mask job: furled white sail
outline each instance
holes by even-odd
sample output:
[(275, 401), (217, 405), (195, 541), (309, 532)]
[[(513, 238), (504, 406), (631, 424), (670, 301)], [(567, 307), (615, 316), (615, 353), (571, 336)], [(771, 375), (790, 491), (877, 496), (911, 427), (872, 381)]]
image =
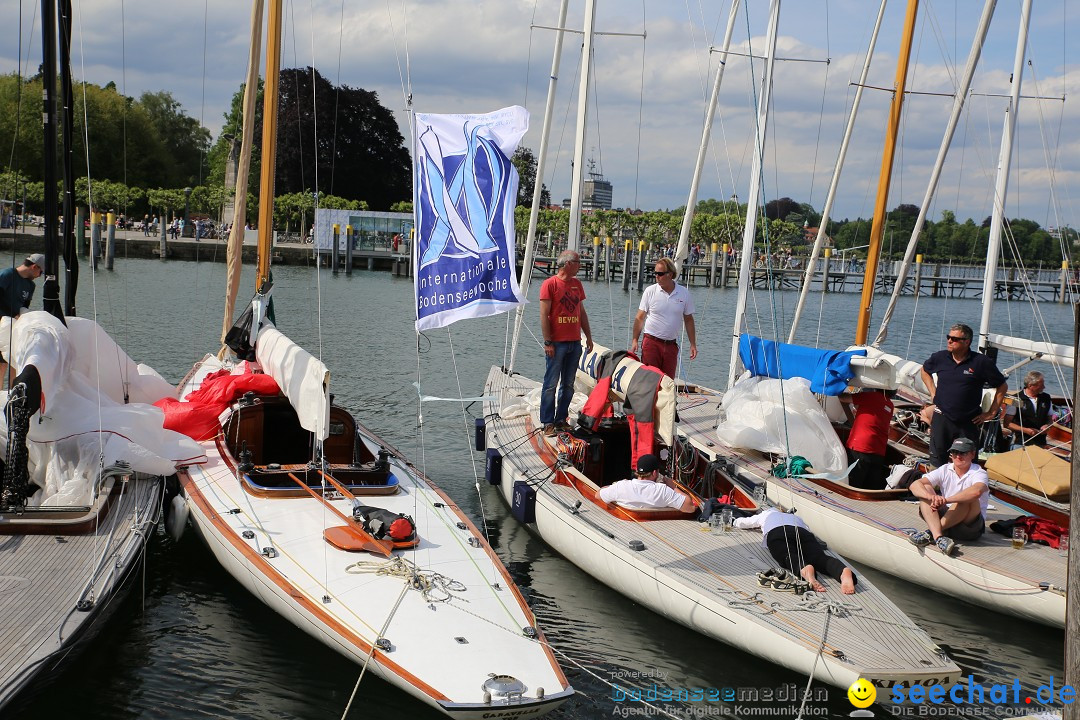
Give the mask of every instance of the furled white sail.
[[(171, 475), (178, 465), (202, 462), (206, 459), (198, 445), (188, 437), (163, 428), (164, 413), (150, 403), (175, 393), (174, 389), (151, 368), (136, 363), (121, 350), (102, 328), (89, 319), (69, 317), (67, 327), (47, 311), (25, 312), (15, 321), (7, 317), (0, 320), (0, 350), (18, 372), (33, 364), (41, 377), (43, 409), (31, 422), (28, 430), (29, 469), (32, 480), (43, 489), (29, 503), (45, 505), (89, 505), (98, 468), (126, 461), (135, 471), (158, 475)], [(0, 393), (0, 402), (6, 403), (8, 393)], [(7, 434), (4, 426), (2, 433), (5, 451)]]
[(325, 365), (278, 330), (269, 321), (264, 321), (256, 343), (256, 358), (266, 373), (273, 377), (296, 411), (302, 428), (314, 433), (321, 440), (325, 440), (328, 436), (330, 402), (329, 397), (330, 372)]

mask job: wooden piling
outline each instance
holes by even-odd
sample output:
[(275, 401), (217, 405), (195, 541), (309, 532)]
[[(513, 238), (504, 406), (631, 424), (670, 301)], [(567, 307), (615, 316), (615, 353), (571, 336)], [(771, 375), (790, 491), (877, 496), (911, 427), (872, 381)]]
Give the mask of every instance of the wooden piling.
[(923, 254), (917, 254), (915, 260), (914, 291), (914, 296), (918, 298), (921, 294), (922, 267), (923, 259)]
[[(636, 286), (639, 293), (643, 290), (645, 275), (646, 245), (645, 241), (639, 241), (638, 247), (637, 270), (637, 282)], [(651, 243), (649, 248), (651, 251)]]
[(107, 215), (107, 231), (106, 254), (106, 269), (111, 270), (114, 268), (115, 247), (116, 240), (115, 233), (115, 214), (110, 211)]
[(822, 293), (829, 293), (830, 268), (832, 253), (832, 248), (824, 248), (823, 257)]
[(340, 225), (336, 223), (332, 225), (332, 241), (331, 256), (332, 274), (337, 275), (339, 271), (340, 258), (339, 255), (340, 252), (339, 247)]
[(1063, 260), (1061, 269), (1060, 282), (1059, 303), (1065, 303), (1067, 294), (1068, 284), (1068, 278), (1069, 264), (1068, 260)]
[(96, 269), (100, 255), (101, 239), (101, 213), (97, 211), (91, 210), (91, 232), (90, 253), (89, 257), (92, 270)]
[(346, 276), (351, 276), (353, 272), (353, 229), (351, 225), (346, 225), (345, 267), (345, 272)]
[(622, 281), (622, 289), (628, 292), (631, 276), (631, 267), (632, 255), (631, 251), (632, 243), (631, 239), (626, 239), (624, 245), (624, 253), (622, 265), (622, 270), (623, 274)]
[(79, 205), (76, 209), (76, 224), (75, 228), (77, 253), (82, 256), (86, 257), (88, 250), (85, 228), (85, 223), (87, 216), (87, 208)]

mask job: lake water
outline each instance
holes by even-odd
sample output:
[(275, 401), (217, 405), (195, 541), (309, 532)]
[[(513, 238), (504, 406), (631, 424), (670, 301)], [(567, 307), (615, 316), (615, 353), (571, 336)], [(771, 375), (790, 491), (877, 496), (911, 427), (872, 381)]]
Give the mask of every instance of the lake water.
[[(484, 469), (471, 449), (473, 406), (463, 418), (458, 404), (427, 403), (420, 424), (414, 383), (419, 378), (425, 395), (478, 396), (490, 365), (502, 363), (508, 343), (506, 316), (463, 323), (417, 338), (412, 329), (412, 282), (383, 272), (357, 272), (350, 278), (293, 266), (274, 269), (278, 327), (327, 362), (336, 401), (409, 456), (480, 524), (483, 512), (493, 545), (523, 590), (578, 693), (553, 718), (605, 718), (643, 713), (642, 705), (619, 701), (610, 684), (679, 689), (802, 687), (806, 679), (711, 640), (649, 612), (597, 582), (555, 554), (512, 519), (499, 496), (485, 484), (473, 487)], [(360, 669), (290, 625), (231, 580), (190, 530), (178, 543), (160, 534), (151, 545), (143, 580), (99, 637), (50, 689), (15, 716), (21, 718), (305, 718), (340, 718)], [(223, 263), (117, 259), (116, 271), (91, 273), (83, 266), (78, 314), (96, 317), (131, 354), (175, 383), (206, 351), (217, 351), (223, 304)], [(977, 608), (864, 568), (864, 572), (982, 684), (1020, 682), (1030, 691), (1063, 675), (1063, 633)], [(886, 351), (919, 360), (943, 346), (945, 331), (955, 321), (978, 327), (979, 303), (965, 299), (903, 299)], [(699, 356), (686, 373), (688, 380), (721, 388), (726, 382), (736, 290), (694, 288)], [(811, 295), (798, 341), (841, 348), (854, 336), (857, 294)], [(638, 296), (615, 285), (586, 283), (586, 304), (597, 343), (624, 347)], [(402, 693), (369, 676), (361, 686), (349, 718), (440, 717)], [(797, 295), (758, 293), (750, 301), (751, 328), (766, 337), (784, 337)], [(1039, 338), (1028, 304), (996, 305), (994, 330)], [(1038, 309), (1055, 342), (1072, 343), (1072, 307), (1045, 303)], [(843, 691), (824, 687), (807, 717), (846, 717), (852, 708)], [(676, 716), (747, 717), (746, 703), (699, 703), (675, 707)], [(516, 369), (535, 378), (542, 372), (542, 351), (526, 330)], [(529, 329), (540, 335), (535, 302), (526, 309)], [(242, 301), (249, 297), (254, 271), (246, 266)]]

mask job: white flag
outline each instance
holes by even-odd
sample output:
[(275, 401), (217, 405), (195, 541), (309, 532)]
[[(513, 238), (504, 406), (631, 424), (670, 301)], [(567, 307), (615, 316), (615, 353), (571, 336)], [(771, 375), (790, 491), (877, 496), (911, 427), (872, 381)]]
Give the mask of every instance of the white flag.
[(518, 105), (487, 114), (416, 114), (414, 205), (416, 232), (413, 254), (418, 331), (442, 327), (461, 319), (486, 316), (508, 311), (528, 301), (521, 297), (516, 275), (514, 216), (519, 177), (510, 159), (528, 126), (528, 112)]

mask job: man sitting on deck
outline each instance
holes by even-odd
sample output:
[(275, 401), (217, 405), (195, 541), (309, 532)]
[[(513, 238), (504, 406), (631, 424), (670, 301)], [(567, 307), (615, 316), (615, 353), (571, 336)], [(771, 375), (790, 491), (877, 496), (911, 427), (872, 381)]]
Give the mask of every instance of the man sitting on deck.
[(808, 528), (802, 518), (792, 513), (783, 512), (775, 508), (767, 508), (754, 516), (734, 519), (735, 527), (743, 529), (761, 528), (763, 535), (763, 544), (780, 566), (793, 572), (798, 568), (799, 575), (807, 581), (815, 592), (825, 592), (825, 587), (817, 578), (817, 573), (821, 572), (840, 581), (842, 594), (854, 594), (857, 579), (851, 569), (835, 557), (828, 555), (822, 545)]
[(632, 509), (651, 509), (674, 508), (687, 513), (692, 512), (695, 508), (693, 500), (687, 495), (671, 487), (669, 479), (659, 480), (659, 460), (654, 454), (645, 454), (639, 458), (635, 478), (618, 481), (600, 489), (599, 496), (604, 502), (613, 503)]
[(943, 554), (952, 555), (955, 550), (955, 540), (974, 541), (984, 533), (989, 490), (987, 474), (983, 468), (973, 463), (976, 453), (974, 442), (965, 436), (954, 440), (948, 451), (952, 462), (939, 467), (912, 483), (909, 490), (920, 500), (919, 512), (929, 529), (909, 536), (911, 542), (921, 548), (934, 542)]

